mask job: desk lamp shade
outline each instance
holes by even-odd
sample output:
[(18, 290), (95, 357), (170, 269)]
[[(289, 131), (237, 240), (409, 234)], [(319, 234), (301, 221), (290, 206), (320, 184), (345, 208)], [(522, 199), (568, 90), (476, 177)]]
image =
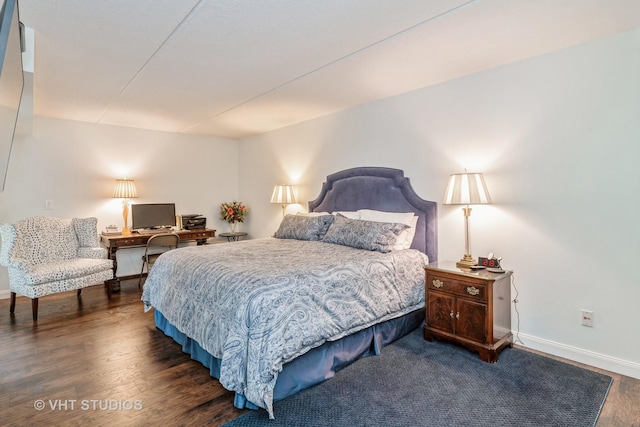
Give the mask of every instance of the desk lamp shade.
[(135, 185), (134, 180), (130, 180), (125, 178), (126, 179), (118, 179), (114, 188), (113, 194), (113, 198), (119, 198), (123, 199), (123, 217), (124, 225), (122, 231), (122, 235), (128, 235), (132, 233), (128, 226), (128, 221), (129, 199), (138, 197)]
[(283, 218), (285, 214), (286, 205), (289, 204), (297, 203), (296, 199), (295, 190), (293, 186), (285, 184), (280, 185), (275, 185), (271, 198), (271, 203), (277, 203), (282, 205)]
[(462, 259), (456, 263), (457, 267), (462, 268), (466, 268), (477, 264), (470, 253), (469, 232), (469, 217), (471, 213), (471, 209), (468, 205), (481, 204), (488, 204), (492, 203), (485, 181), (481, 173), (467, 173), (466, 170), (463, 174), (454, 174), (450, 176), (444, 198), (443, 203), (447, 205), (464, 205), (463, 210), (465, 221), (465, 253)]

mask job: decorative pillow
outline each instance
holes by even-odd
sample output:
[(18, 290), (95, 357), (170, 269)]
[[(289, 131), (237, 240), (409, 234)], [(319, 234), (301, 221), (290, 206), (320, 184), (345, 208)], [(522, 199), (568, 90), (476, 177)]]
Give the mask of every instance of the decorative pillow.
[(95, 247), (99, 246), (99, 242), (97, 232), (97, 218), (93, 217), (88, 218), (73, 218), (72, 221), (73, 226), (80, 245), (82, 247)]
[(402, 213), (379, 211), (366, 209), (362, 209), (358, 211), (360, 214), (360, 219), (374, 221), (392, 223), (400, 223), (408, 225), (409, 227), (399, 235), (393, 250), (401, 250), (410, 248), (415, 234), (415, 229), (418, 218), (413, 212)]
[(361, 249), (374, 250), (385, 253), (392, 250), (397, 240), (399, 234), (408, 227), (406, 224), (394, 223), (387, 223), (372, 221), (350, 219), (338, 214), (333, 223), (329, 228), (322, 240), (322, 241)]
[(286, 215), (280, 225), (279, 229), (275, 232), (274, 237), (282, 239), (292, 239), (317, 241), (322, 239), (335, 217), (331, 215), (311, 216), (303, 215)]

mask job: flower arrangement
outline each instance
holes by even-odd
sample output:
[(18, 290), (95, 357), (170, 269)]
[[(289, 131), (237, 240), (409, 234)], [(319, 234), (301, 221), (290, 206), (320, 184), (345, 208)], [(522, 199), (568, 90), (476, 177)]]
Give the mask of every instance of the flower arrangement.
[(244, 222), (244, 219), (248, 212), (248, 208), (241, 202), (234, 201), (229, 203), (222, 203), (220, 206), (220, 218), (225, 221), (231, 224), (239, 222)]

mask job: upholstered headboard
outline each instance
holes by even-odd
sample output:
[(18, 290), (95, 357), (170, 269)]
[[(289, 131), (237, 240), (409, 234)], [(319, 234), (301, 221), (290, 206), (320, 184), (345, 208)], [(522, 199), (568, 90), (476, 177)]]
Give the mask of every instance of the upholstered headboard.
[(371, 209), (390, 212), (413, 212), (419, 217), (413, 242), (411, 247), (428, 255), (430, 263), (438, 260), (437, 251), (437, 203), (424, 200), (417, 195), (402, 170), (389, 168), (375, 167), (360, 167), (346, 170), (329, 175), (323, 185), (319, 196), (314, 200), (308, 202), (309, 211), (323, 212), (346, 211), (355, 211), (359, 209)]

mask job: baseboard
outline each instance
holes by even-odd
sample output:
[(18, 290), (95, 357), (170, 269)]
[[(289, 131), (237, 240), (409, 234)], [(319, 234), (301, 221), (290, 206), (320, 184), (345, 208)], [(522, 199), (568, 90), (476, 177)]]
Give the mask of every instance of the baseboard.
[[(579, 348), (529, 335), (520, 332), (518, 335), (522, 343), (518, 343), (524, 347), (536, 350), (552, 355), (560, 357), (630, 377), (640, 379), (640, 363), (633, 362)], [(517, 334), (514, 331), (514, 340)]]
[(6, 299), (10, 298), (10, 294), (11, 294), (10, 290), (6, 289), (8, 290), (0, 290), (0, 299)]

